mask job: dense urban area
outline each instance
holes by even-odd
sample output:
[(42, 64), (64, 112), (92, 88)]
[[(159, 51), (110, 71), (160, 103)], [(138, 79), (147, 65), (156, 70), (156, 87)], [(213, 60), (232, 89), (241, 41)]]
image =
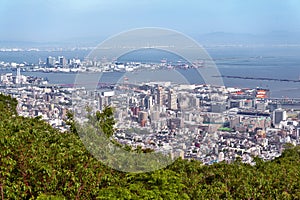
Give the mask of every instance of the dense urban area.
[(238, 1), (234, 0), (215, 1), (203, 0), (199, 1), (119, 0), (87, 0), (41, 1), (37, 0), (19, 1), (0, 0), (0, 200), (193, 200), (234, 200), (238, 199), (253, 200), (300, 200), (300, 0), (279, 1), (271, 0)]
[[(16, 67), (16, 75), (9, 73), (1, 74), (1, 93), (10, 95), (18, 100), (17, 110), (20, 116), (29, 117), (39, 116), (55, 128), (63, 132), (68, 130), (69, 126), (65, 124), (67, 112), (73, 112), (75, 116), (82, 117), (87, 105), (96, 110), (102, 111), (105, 106), (110, 106), (114, 108), (114, 117), (116, 121), (114, 139), (123, 144), (137, 148), (150, 149), (184, 159), (196, 159), (207, 165), (224, 161), (230, 163), (240, 157), (244, 163), (255, 164), (253, 158), (257, 156), (266, 161), (280, 156), (284, 149), (284, 144), (291, 143), (295, 146), (299, 144), (300, 128), (300, 99), (269, 99), (270, 90), (262, 88), (229, 88), (224, 86), (176, 84), (169, 82), (132, 83), (124, 76), (122, 83), (100, 86), (96, 90), (90, 91), (80, 87), (65, 87), (57, 85), (48, 85), (47, 80), (41, 78), (21, 75), (22, 64), (2, 64), (3, 66)], [(64, 57), (59, 57), (58, 61), (54, 58), (48, 57), (46, 61), (39, 66), (38, 70), (55, 70), (69, 72), (73, 69), (86, 69), (87, 64), (77, 59), (70, 59), (68, 63)], [(143, 69), (144, 64), (120, 63), (113, 63), (100, 67), (95, 63), (88, 63), (97, 65), (93, 71), (97, 68), (103, 71), (118, 70), (130, 71)], [(159, 65), (147, 64), (154, 69), (167, 66), (166, 62)]]
[[(25, 64), (7, 63), (2, 62), (3, 69), (11, 69), (12, 73), (3, 70), (1, 75), (0, 116), (0, 141), (1, 145), (0, 160), (0, 194), (2, 199), (216, 199), (299, 199), (299, 181), (298, 177), (300, 156), (299, 151), (299, 99), (278, 99), (270, 98), (268, 89), (260, 88), (233, 88), (213, 85), (177, 84), (170, 82), (131, 83), (126, 76), (117, 84), (100, 84), (95, 89), (91, 90), (73, 85), (68, 86), (49, 84), (47, 79), (31, 76), (24, 76), (22, 71), (41, 70), (47, 71), (47, 62), (36, 67)], [(132, 173), (119, 171), (106, 165), (89, 152), (78, 134), (74, 120), (83, 121), (90, 116), (91, 112), (100, 111), (100, 126), (116, 145), (120, 145), (137, 154), (156, 151), (160, 155), (171, 157), (175, 161), (164, 168), (145, 173)], [(127, 69), (143, 70), (150, 67), (158, 70), (169, 65), (164, 63), (157, 67), (153, 64), (121, 63), (106, 64), (110, 70), (115, 69), (123, 71)], [(142, 163), (138, 167), (141, 172), (157, 168), (156, 159)], [(53, 70), (71, 73), (68, 66), (61, 66), (57, 61)], [(134, 157), (119, 157), (123, 163), (135, 163)], [(74, 69), (85, 68), (83, 62), (78, 66), (69, 68)], [(169, 66), (171, 71), (181, 66)], [(107, 108), (113, 108), (113, 113), (107, 112)], [(108, 117), (113, 117), (115, 121), (107, 121)], [(136, 166), (128, 165), (128, 169), (132, 168), (136, 170)], [(84, 71), (88, 73), (96, 70)]]

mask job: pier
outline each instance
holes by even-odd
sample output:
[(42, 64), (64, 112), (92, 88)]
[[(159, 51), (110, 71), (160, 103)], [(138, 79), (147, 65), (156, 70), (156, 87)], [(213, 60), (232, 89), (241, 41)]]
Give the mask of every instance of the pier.
[(268, 81), (272, 81), (287, 82), (293, 82), (298, 83), (296, 82), (300, 83), (300, 78), (299, 80), (287, 79), (274, 78), (262, 77), (255, 77), (239, 76), (223, 75), (219, 76), (212, 76), (215, 77), (220, 77), (224, 78), (237, 79), (254, 80)]

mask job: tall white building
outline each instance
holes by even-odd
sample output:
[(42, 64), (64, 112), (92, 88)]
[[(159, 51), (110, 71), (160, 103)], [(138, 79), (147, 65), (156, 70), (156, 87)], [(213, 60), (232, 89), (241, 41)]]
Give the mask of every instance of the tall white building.
[(170, 89), (168, 93), (168, 109), (175, 110), (177, 110), (178, 109), (177, 104), (177, 96), (175, 92), (171, 89)]
[(299, 126), (297, 127), (296, 128), (296, 138), (298, 142), (300, 139), (300, 126)]
[(157, 105), (162, 106), (164, 105), (165, 101), (165, 92), (164, 87), (163, 89), (160, 85), (157, 90)]
[(279, 109), (275, 109), (273, 112), (272, 120), (275, 127), (276, 128), (278, 128), (281, 121), (285, 121), (287, 119), (287, 115), (285, 110), (281, 108), (277, 108)]
[(16, 81), (15, 82), (16, 84), (20, 84), (22, 80), (20, 68), (18, 66), (17, 70)]
[(98, 110), (102, 111), (103, 110), (105, 106), (110, 106), (112, 102), (112, 98), (115, 94), (114, 91), (105, 91), (107, 92), (102, 92), (101, 95), (98, 96)]

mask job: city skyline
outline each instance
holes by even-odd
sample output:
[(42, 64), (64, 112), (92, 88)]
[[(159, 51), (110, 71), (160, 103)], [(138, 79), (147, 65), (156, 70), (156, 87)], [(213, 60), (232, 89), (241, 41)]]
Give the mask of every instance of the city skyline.
[(83, 1), (62, 1), (58, 0), (50, 1), (41, 1), (33, 0), (23, 1), (17, 0), (11, 1), (5, 0), (0, 3), (0, 26), (3, 28), (0, 34), (0, 41), (19, 41), (42, 42), (56, 42), (98, 40), (100, 42), (107, 37), (118, 33), (122, 31), (142, 27), (160, 27), (177, 30), (197, 39), (201, 40), (206, 34), (215, 33), (232, 33), (236, 37), (247, 34), (261, 37), (261, 35), (268, 37), (273, 35), (278, 36), (296, 35), (300, 31), (299, 27), (300, 17), (300, 2), (295, 0), (281, 1), (276, 0), (254, 1), (249, 1), (227, 0), (221, 2), (216, 0), (210, 1), (205, 0), (201, 1), (189, 1), (188, 3), (180, 0), (176, 1), (160, 1), (156, 0), (150, 1), (121, 1), (117, 0), (107, 1), (97, 1), (93, 0)]

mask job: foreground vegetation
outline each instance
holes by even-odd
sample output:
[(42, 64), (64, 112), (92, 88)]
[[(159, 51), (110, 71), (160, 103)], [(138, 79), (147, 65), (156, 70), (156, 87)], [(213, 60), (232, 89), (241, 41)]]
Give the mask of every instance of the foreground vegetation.
[(300, 164), (300, 147), (287, 148), (282, 156), (270, 162), (264, 162), (256, 158), (256, 166), (251, 166), (238, 161), (232, 164), (219, 163), (211, 166), (203, 166), (197, 161), (178, 160), (166, 168), (152, 172), (139, 174), (119, 172), (104, 165), (89, 154), (77, 135), (73, 133), (61, 133), (54, 129), (39, 118), (25, 118), (16, 115), (16, 100), (0, 94), (0, 199), (7, 199), (300, 199)]

